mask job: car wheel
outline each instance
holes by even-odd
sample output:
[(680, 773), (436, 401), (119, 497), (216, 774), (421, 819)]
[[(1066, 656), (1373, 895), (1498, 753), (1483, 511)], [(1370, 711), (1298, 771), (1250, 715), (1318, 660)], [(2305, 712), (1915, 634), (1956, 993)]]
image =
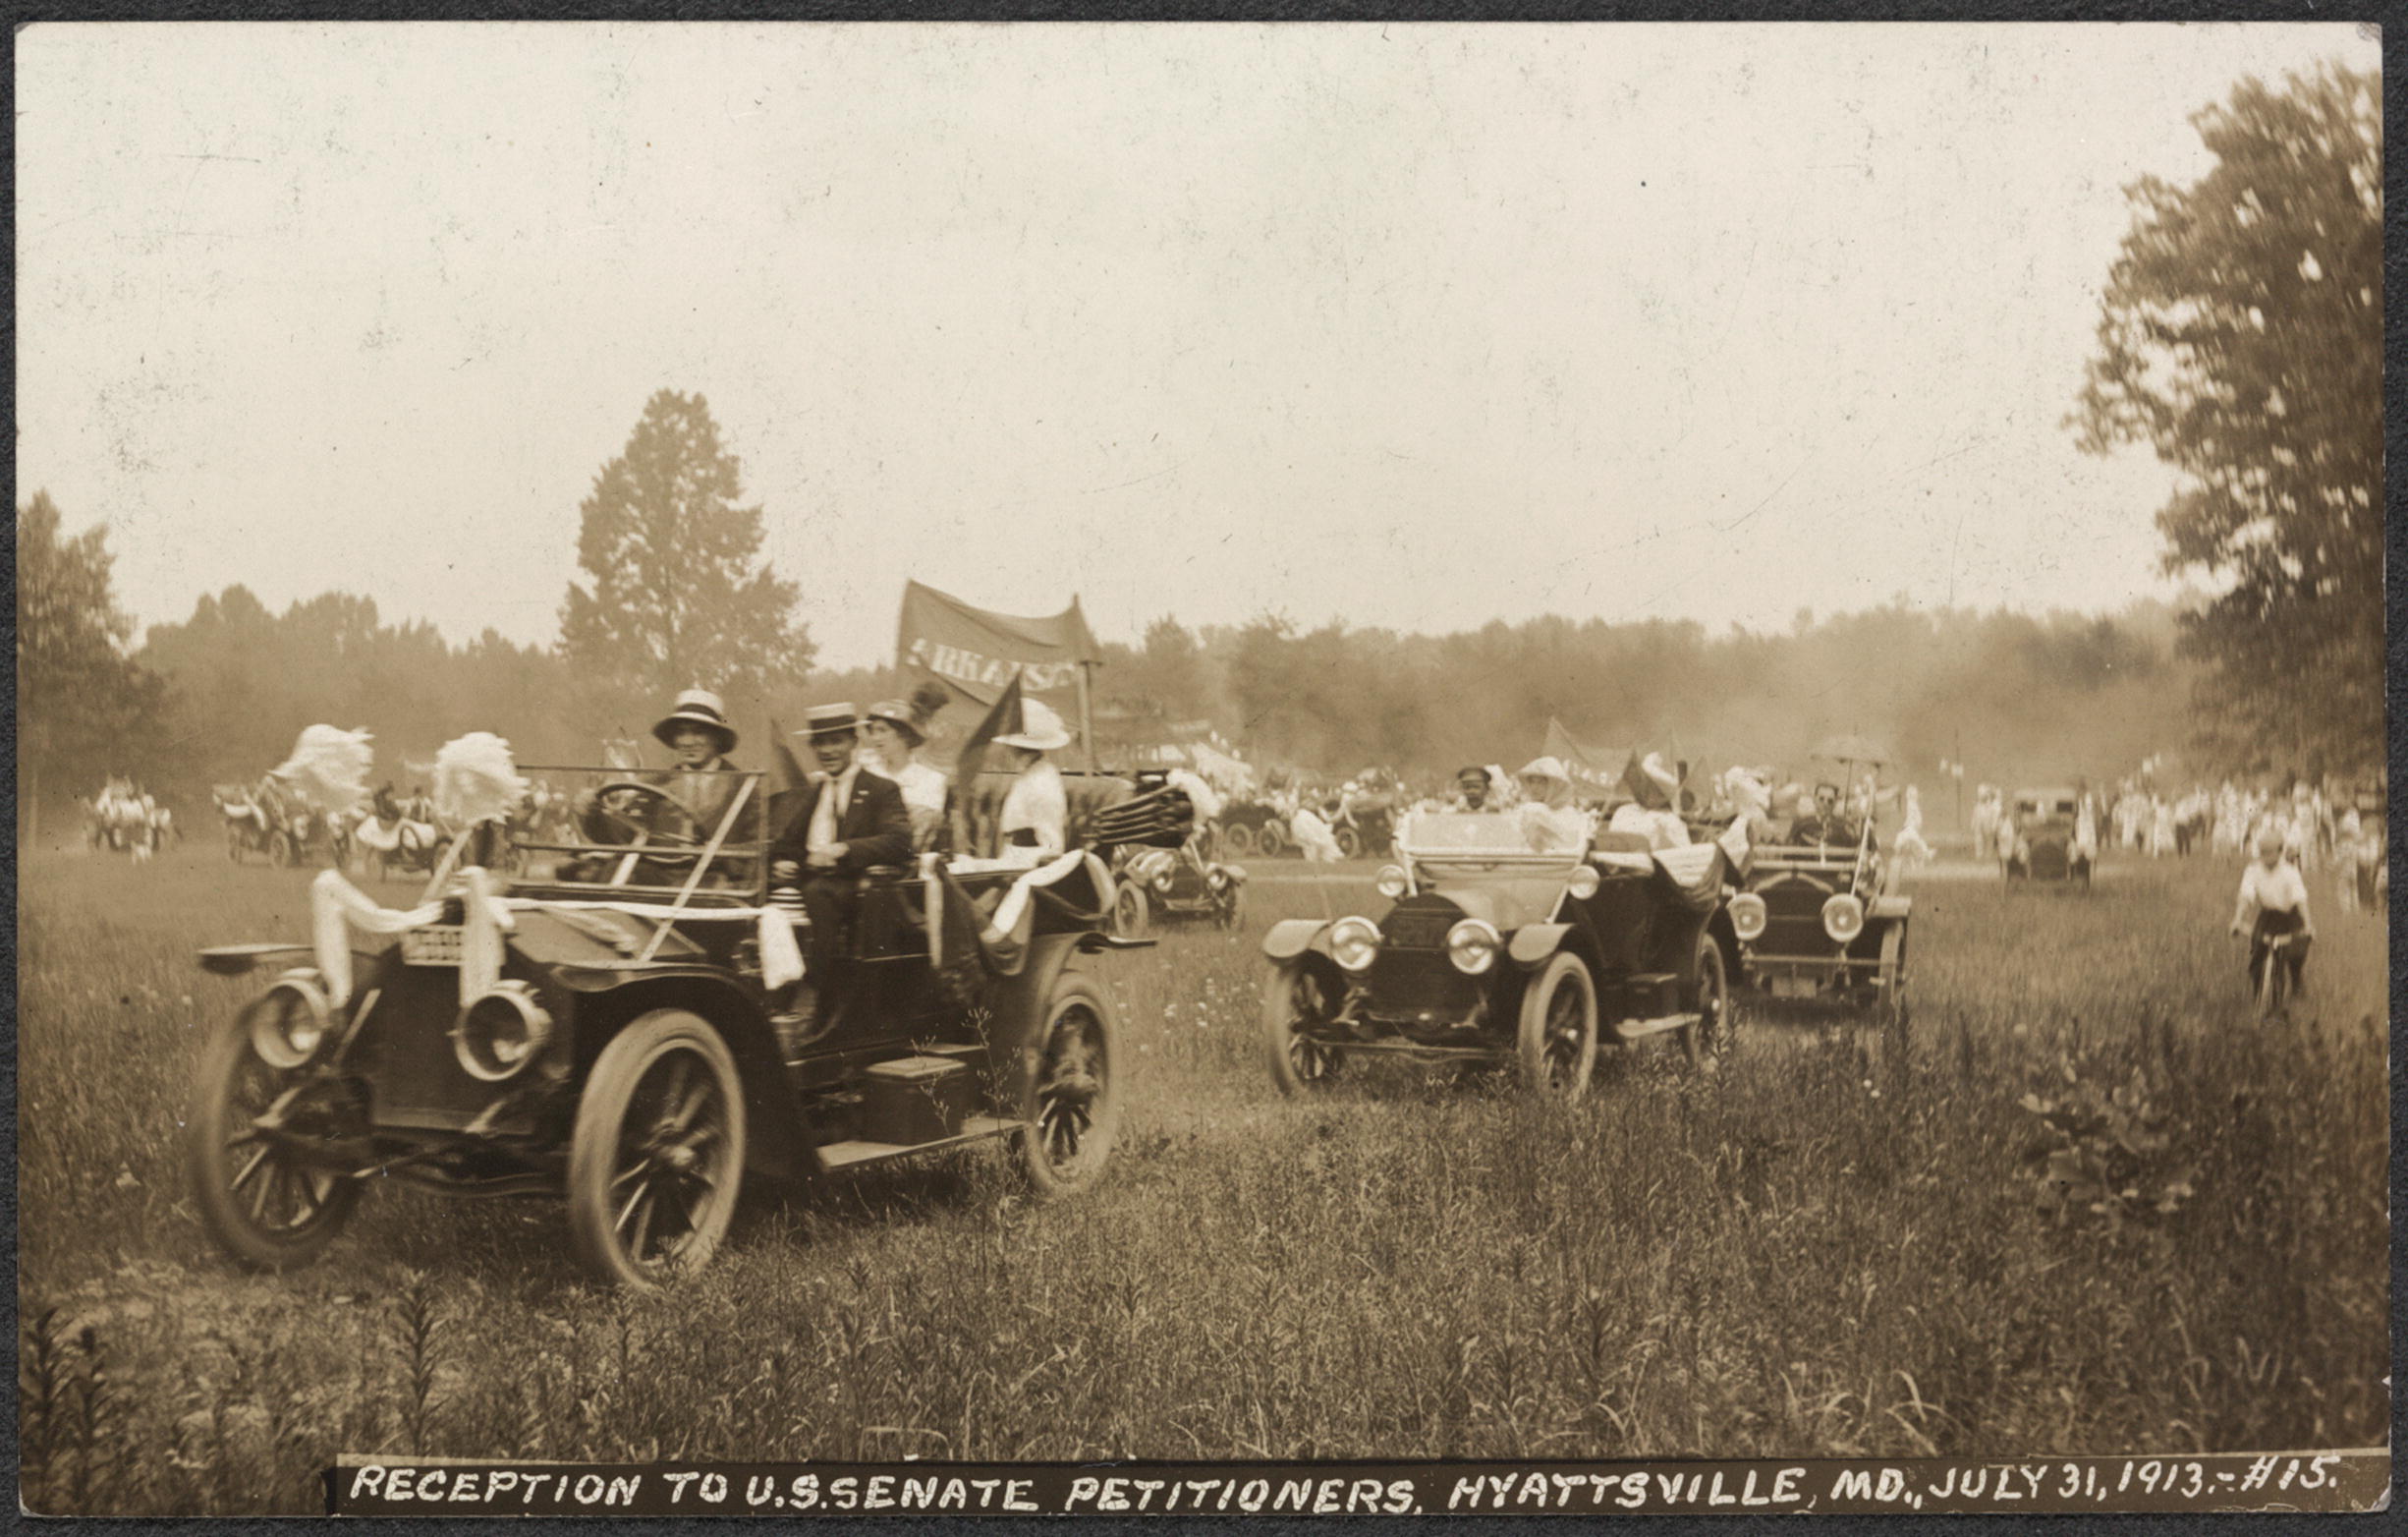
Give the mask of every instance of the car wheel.
[(1303, 1033), (1305, 1027), (1325, 1023), (1335, 1016), (1343, 1000), (1343, 989), (1322, 965), (1306, 955), (1278, 963), (1264, 984), (1261, 1013), (1268, 1066), (1275, 1083), (1284, 1094), (1300, 1095), (1327, 1088), (1341, 1069), (1344, 1057), (1340, 1050), (1314, 1040)]
[(1117, 937), (1127, 939), (1142, 938), (1148, 930), (1149, 919), (1149, 903), (1145, 889), (1132, 879), (1123, 879), (1118, 885), (1111, 914), (1111, 932)]
[(1711, 1069), (1729, 1054), (1734, 1039), (1734, 1026), (1725, 959), (1719, 942), (1710, 932), (1700, 935), (1697, 962), (1698, 979), (1695, 1005), (1698, 1021), (1680, 1031), (1681, 1042), (1692, 1063)]
[(1229, 824), (1222, 826), (1219, 833), (1219, 840), (1223, 848), (1232, 856), (1243, 859), (1254, 854), (1257, 848), (1257, 842), (1253, 828), (1243, 824)]
[[(345, 1226), (360, 1194), (357, 1182), (328, 1166), (330, 1157), (308, 1157), (307, 1142), (347, 1139), (359, 1133), (359, 1109), (339, 1080), (307, 1077), (308, 1069), (281, 1070), (260, 1057), (252, 1045), (252, 1013), (264, 1000), (230, 1016), (216, 1029), (203, 1051), (195, 1098), (185, 1123), (185, 1173), (202, 1224), (216, 1244), (247, 1270), (293, 1270), (314, 1261)], [(270, 1138), (254, 1122), (296, 1090), (300, 1091), (284, 1109), (283, 1134)]]
[(1334, 840), (1344, 858), (1354, 860), (1364, 857), (1364, 839), (1358, 830), (1351, 826), (1341, 826), (1336, 831)]
[(1285, 828), (1277, 821), (1266, 821), (1257, 827), (1257, 846), (1264, 857), (1275, 857), (1281, 854), (1289, 844)]
[(280, 830), (271, 835), (269, 847), (270, 864), (279, 867), (289, 867), (299, 863), (299, 852), (289, 832)]
[(1245, 888), (1242, 882), (1232, 880), (1226, 883), (1219, 894), (1215, 920), (1220, 928), (1236, 931), (1242, 924), (1245, 901)]
[(1116, 1069), (1116, 1032), (1107, 1002), (1091, 978), (1078, 971), (1063, 971), (1052, 986), (1034, 1068), (1024, 1095), (1025, 1128), (1017, 1140), (1022, 1172), (1034, 1192), (1048, 1197), (1070, 1194), (1090, 1186), (1101, 1175), (1116, 1138), (1121, 1104)]
[(568, 1203), (573, 1242), (580, 1261), (597, 1281), (644, 1290), (704, 1266), (726, 1233), (739, 1195), (744, 1166), (746, 1099), (729, 1048), (714, 1028), (691, 1011), (664, 1009), (641, 1015), (608, 1043), (586, 1079), (570, 1144)]
[(1573, 1100), (1585, 1092), (1592, 1076), (1597, 1052), (1598, 1010), (1594, 983), (1586, 964), (1573, 952), (1559, 950), (1528, 985), (1523, 995), (1518, 1033), (1518, 1051), (1523, 1086), (1531, 1092)]
[(1907, 925), (1902, 921), (1893, 921), (1883, 933), (1879, 969), (1882, 1024), (1895, 1036), (1903, 1038), (1908, 1030), (1911, 1012), (1907, 996), (1905, 961), (1908, 936)]

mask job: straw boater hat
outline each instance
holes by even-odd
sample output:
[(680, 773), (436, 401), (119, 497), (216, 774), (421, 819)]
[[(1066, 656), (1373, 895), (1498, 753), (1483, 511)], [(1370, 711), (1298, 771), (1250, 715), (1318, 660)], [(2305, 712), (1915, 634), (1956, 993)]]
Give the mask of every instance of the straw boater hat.
[(812, 739), (824, 737), (856, 734), (860, 723), (855, 707), (849, 702), (810, 707), (806, 710), (806, 729), (792, 734)]
[(998, 745), (1037, 752), (1055, 751), (1070, 744), (1071, 736), (1057, 712), (1039, 700), (1024, 700), (1022, 707), (1023, 729), (1015, 733), (1000, 734), (992, 739)]
[(691, 688), (678, 695), (672, 712), (653, 725), (652, 734), (665, 745), (673, 746), (677, 727), (688, 724), (700, 726), (716, 733), (721, 755), (732, 752), (738, 744), (738, 734), (728, 722), (723, 702), (717, 694), (701, 688)]

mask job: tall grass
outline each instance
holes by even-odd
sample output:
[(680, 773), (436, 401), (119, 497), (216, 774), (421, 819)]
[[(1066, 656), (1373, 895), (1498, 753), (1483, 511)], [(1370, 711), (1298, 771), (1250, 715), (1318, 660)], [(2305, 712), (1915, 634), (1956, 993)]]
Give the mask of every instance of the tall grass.
[[(1078, 1201), (1031, 1204), (992, 1155), (864, 1171), (808, 1193), (760, 1192), (711, 1272), (668, 1296), (604, 1295), (570, 1269), (557, 1207), (377, 1191), (322, 1265), (282, 1279), (241, 1277), (209, 1251), (179, 1188), (173, 1143), (201, 1024), (241, 993), (189, 967), (194, 944), (300, 933), (301, 877), (183, 858), (138, 868), (90, 858), (29, 863), (21, 921), (21, 1425), (25, 1497), (34, 1509), (144, 1513), (312, 1509), (316, 1471), (341, 1451), (576, 1457), (1609, 1456), (2103, 1452), (2378, 1444), (2386, 1424), (2385, 1009), (2381, 922), (2326, 915), (2300, 1022), (2263, 1030), (2248, 1021), (2238, 947), (2220, 936), (2229, 870), (2118, 865), (2090, 896), (1934, 882), (1921, 892), (1914, 940), (1915, 1037), (1903, 1053), (1826, 1022), (1751, 1020), (1723, 1072), (1702, 1078), (1665, 1051), (1610, 1054), (1583, 1104), (1536, 1106), (1500, 1082), (1398, 1067), (1353, 1075), (1323, 1099), (1280, 1101), (1261, 1066), (1254, 1011), (1261, 965), (1249, 936), (1174, 934), (1158, 951), (1100, 958), (1124, 1025), (1129, 1114), (1107, 1182)], [(2045, 1205), (2044, 1121), (2020, 1102), (2087, 1086), (2121, 1091), (2164, 1139), (2150, 1168), (2193, 1192), (2161, 1214), (2146, 1201)], [(1251, 921), (1372, 904), (1367, 890), (1261, 884)]]

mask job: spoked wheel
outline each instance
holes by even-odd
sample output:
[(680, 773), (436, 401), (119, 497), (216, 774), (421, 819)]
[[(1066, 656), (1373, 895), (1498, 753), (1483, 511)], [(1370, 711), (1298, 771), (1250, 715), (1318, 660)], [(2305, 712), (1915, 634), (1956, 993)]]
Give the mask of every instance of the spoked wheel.
[(1345, 1058), (1339, 1049), (1312, 1039), (1305, 1031), (1333, 1019), (1342, 1004), (1342, 986), (1321, 966), (1302, 956), (1279, 963), (1265, 982), (1261, 1011), (1268, 1064), (1275, 1083), (1284, 1094), (1297, 1095), (1327, 1088), (1338, 1073)]
[(1340, 826), (1335, 833), (1335, 841), (1345, 859), (1354, 860), (1364, 857), (1365, 841), (1361, 833), (1352, 826)]
[(1133, 939), (1143, 937), (1149, 924), (1149, 903), (1145, 889), (1133, 880), (1123, 879), (1115, 894), (1111, 917), (1112, 934), (1120, 938)]
[(1264, 857), (1276, 857), (1290, 844), (1285, 828), (1276, 821), (1267, 821), (1259, 826), (1256, 833), (1257, 845)]
[(2269, 943), (2261, 962), (2258, 991), (2258, 1018), (2261, 1023), (2274, 1021), (2286, 1011), (2290, 998), (2289, 969), (2286, 964), (2287, 946)]
[(615, 1284), (647, 1289), (703, 1267), (724, 1236), (736, 1207), (744, 1167), (745, 1105), (741, 1081), (726, 1043), (702, 1018), (684, 1010), (664, 1009), (642, 1015), (608, 1043), (587, 1080), (575, 1120), (569, 1173), (571, 1230), (580, 1261), (597, 1279)]
[(1568, 1099), (1580, 1097), (1590, 1083), (1597, 1053), (1598, 1009), (1593, 979), (1579, 955), (1559, 950), (1529, 984), (1522, 1000), (1518, 1037), (1518, 1053), (1523, 1086), (1531, 1092)]
[(1700, 936), (1698, 959), (1698, 981), (1695, 1008), (1699, 1019), (1679, 1032), (1685, 1052), (1692, 1063), (1713, 1070), (1731, 1050), (1735, 1031), (1726, 965), (1719, 941), (1708, 932)]
[(1253, 828), (1243, 824), (1227, 824), (1220, 829), (1219, 840), (1223, 848), (1232, 855), (1239, 858), (1251, 856), (1257, 850), (1257, 840)]
[(1021, 1169), (1032, 1188), (1044, 1197), (1073, 1193), (1092, 1183), (1103, 1171), (1117, 1133), (1120, 1101), (1116, 1073), (1116, 1036), (1108, 1006), (1094, 983), (1081, 972), (1065, 971), (1054, 984), (1023, 1104), (1027, 1126), (1018, 1139)]
[(1219, 893), (1215, 921), (1220, 928), (1232, 930), (1239, 928), (1242, 923), (1245, 903), (1244, 883), (1230, 879)]
[(270, 864), (279, 867), (288, 867), (299, 863), (299, 854), (291, 833), (280, 830), (271, 835), (268, 851)]
[(1880, 960), (1880, 1016), (1882, 1024), (1894, 1035), (1903, 1039), (1909, 1031), (1911, 1016), (1905, 963), (1908, 935), (1904, 921), (1891, 922), (1883, 936)]
[[(284, 1271), (308, 1265), (318, 1257), (345, 1225), (359, 1198), (359, 1184), (330, 1166), (332, 1152), (313, 1158), (309, 1144), (356, 1136), (360, 1126), (359, 1108), (342, 1082), (299, 1070), (278, 1069), (259, 1056), (252, 1046), (252, 1010), (246, 1008), (220, 1024), (203, 1052), (194, 1104), (186, 1119), (186, 1179), (206, 1231), (240, 1266), (255, 1271)], [(269, 1132), (255, 1123), (274, 1110), (280, 1126)]]

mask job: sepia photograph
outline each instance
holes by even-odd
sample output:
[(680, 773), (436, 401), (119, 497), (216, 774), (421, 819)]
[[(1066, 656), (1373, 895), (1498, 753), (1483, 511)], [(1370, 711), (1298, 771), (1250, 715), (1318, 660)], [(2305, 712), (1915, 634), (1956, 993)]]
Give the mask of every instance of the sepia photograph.
[(2380, 1509), (2391, 1421), (2380, 33), (2366, 24), (1166, 24), (42, 23), (15, 33), (18, 1406), (21, 1508), (39, 1514), (1116, 1512), (1292, 1513)]

